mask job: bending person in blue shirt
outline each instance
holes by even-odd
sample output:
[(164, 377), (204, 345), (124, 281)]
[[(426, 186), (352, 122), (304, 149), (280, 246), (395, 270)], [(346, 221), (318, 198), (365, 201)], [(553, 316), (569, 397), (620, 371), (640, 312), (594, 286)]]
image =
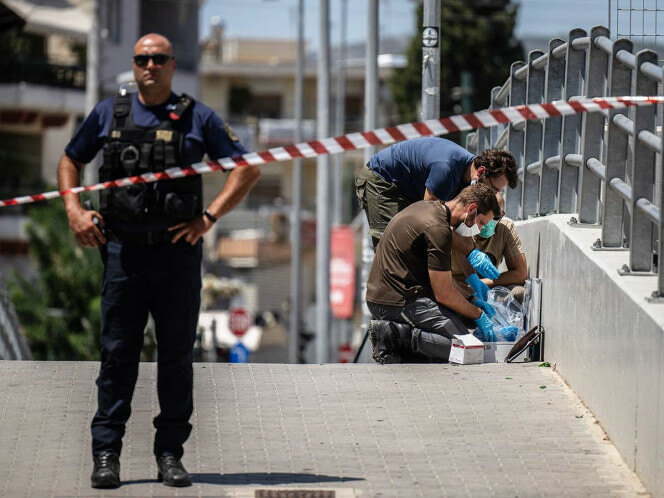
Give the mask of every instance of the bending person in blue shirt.
[[(375, 154), (360, 172), (356, 180), (356, 193), (361, 208), (365, 210), (369, 225), (369, 229), (375, 249), (389, 221), (399, 212), (408, 206), (420, 200), (440, 200), (444, 202), (453, 199), (467, 186), (478, 182), (487, 185), (497, 193), (503, 191), (506, 187), (515, 188), (518, 180), (516, 161), (508, 151), (489, 149), (476, 156), (462, 147), (446, 139), (435, 137), (424, 137), (397, 143)], [(454, 249), (469, 257), (469, 264), (486, 278), (497, 277), (497, 270), (490, 268), (488, 258), (473, 248), (470, 238), (478, 233), (477, 224), (473, 224), (462, 234), (455, 234), (453, 244)]]

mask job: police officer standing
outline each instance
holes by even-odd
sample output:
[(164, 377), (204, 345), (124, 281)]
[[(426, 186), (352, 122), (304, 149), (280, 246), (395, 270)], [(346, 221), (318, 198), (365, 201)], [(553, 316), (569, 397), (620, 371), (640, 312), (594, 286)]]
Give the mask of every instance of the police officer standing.
[[(94, 466), (90, 484), (96, 488), (114, 488), (120, 485), (120, 457), (125, 426), (131, 411), (130, 405), (137, 377), (144, 330), (149, 314), (153, 316), (157, 341), (158, 366), (157, 383), (160, 413), (154, 420), (156, 431), (154, 445), (159, 480), (170, 486), (188, 486), (192, 482), (181, 462), (183, 446), (191, 431), (189, 420), (193, 410), (193, 350), (200, 304), (202, 237), (220, 217), (232, 210), (245, 196), (258, 179), (259, 171), (255, 165), (232, 170), (222, 191), (204, 211), (202, 203), (202, 178), (195, 176), (100, 191), (100, 212), (83, 209), (76, 194), (65, 195), (64, 201), (70, 226), (79, 243), (86, 247), (101, 246), (103, 260), (101, 366), (98, 380), (98, 408), (91, 425)], [(133, 67), (138, 93), (104, 100), (89, 114), (67, 146), (58, 167), (59, 189), (78, 187), (84, 166), (103, 148), (103, 163), (99, 172), (101, 182), (199, 162), (207, 152), (211, 160), (247, 152), (229, 127), (210, 109), (186, 95), (177, 95), (170, 89), (177, 64), (170, 41), (159, 34), (149, 34), (139, 39), (134, 48)]]

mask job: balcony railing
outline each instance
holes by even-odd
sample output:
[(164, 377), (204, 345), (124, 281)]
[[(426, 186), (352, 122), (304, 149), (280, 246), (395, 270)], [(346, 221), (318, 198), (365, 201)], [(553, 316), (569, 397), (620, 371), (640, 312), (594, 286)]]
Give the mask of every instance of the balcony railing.
[(46, 60), (32, 59), (8, 60), (0, 56), (0, 83), (16, 83), (21, 82), (65, 88), (85, 90), (86, 72), (85, 66), (53, 64)]

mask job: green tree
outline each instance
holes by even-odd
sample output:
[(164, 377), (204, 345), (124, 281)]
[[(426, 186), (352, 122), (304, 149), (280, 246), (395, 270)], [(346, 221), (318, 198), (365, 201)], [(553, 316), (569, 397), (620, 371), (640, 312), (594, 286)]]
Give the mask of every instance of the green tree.
[(42, 360), (99, 360), (100, 314), (100, 293), (102, 274), (102, 265), (99, 250), (80, 247), (69, 229), (68, 221), (62, 202), (55, 200), (34, 205), (28, 208), (29, 220), (26, 227), (30, 246), (30, 254), (36, 266), (37, 276), (33, 281), (15, 272), (9, 280), (8, 285), (11, 297), (31, 348), (34, 359)]
[[(456, 102), (452, 96), (452, 88), (460, 86), (462, 71), (470, 71), (474, 81), (474, 110), (487, 108), (490, 102), (490, 92), (493, 87), (502, 85), (509, 75), (511, 63), (523, 59), (522, 45), (512, 36), (516, 20), (517, 7), (508, 0), (443, 0), (441, 11), (441, 30), (440, 37), (441, 55), (440, 108), (442, 116), (454, 114)], [(423, 9), (420, 5), (417, 18), (417, 33), (410, 42), (406, 53), (408, 64), (404, 67), (395, 71), (390, 83), (391, 90), (402, 121), (413, 121), (419, 119), (418, 111), (421, 99), (421, 84), (422, 58), (421, 37)]]

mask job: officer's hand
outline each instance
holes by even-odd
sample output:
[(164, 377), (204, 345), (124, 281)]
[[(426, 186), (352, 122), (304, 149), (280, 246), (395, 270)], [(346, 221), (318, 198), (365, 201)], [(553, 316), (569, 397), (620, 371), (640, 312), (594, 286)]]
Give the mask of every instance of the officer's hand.
[(200, 238), (214, 225), (207, 217), (200, 215), (191, 221), (178, 224), (171, 227), (167, 230), (175, 232), (175, 234), (171, 241), (176, 244), (181, 238), (192, 245), (195, 245)]
[(80, 207), (80, 210), (68, 213), (69, 225), (79, 244), (85, 247), (95, 247), (106, 243), (106, 239), (92, 219), (96, 216), (103, 225), (103, 218), (98, 212), (91, 210), (86, 210)]
[(496, 279), (500, 274), (487, 255), (477, 249), (475, 249), (466, 257), (475, 271), (485, 278)]

